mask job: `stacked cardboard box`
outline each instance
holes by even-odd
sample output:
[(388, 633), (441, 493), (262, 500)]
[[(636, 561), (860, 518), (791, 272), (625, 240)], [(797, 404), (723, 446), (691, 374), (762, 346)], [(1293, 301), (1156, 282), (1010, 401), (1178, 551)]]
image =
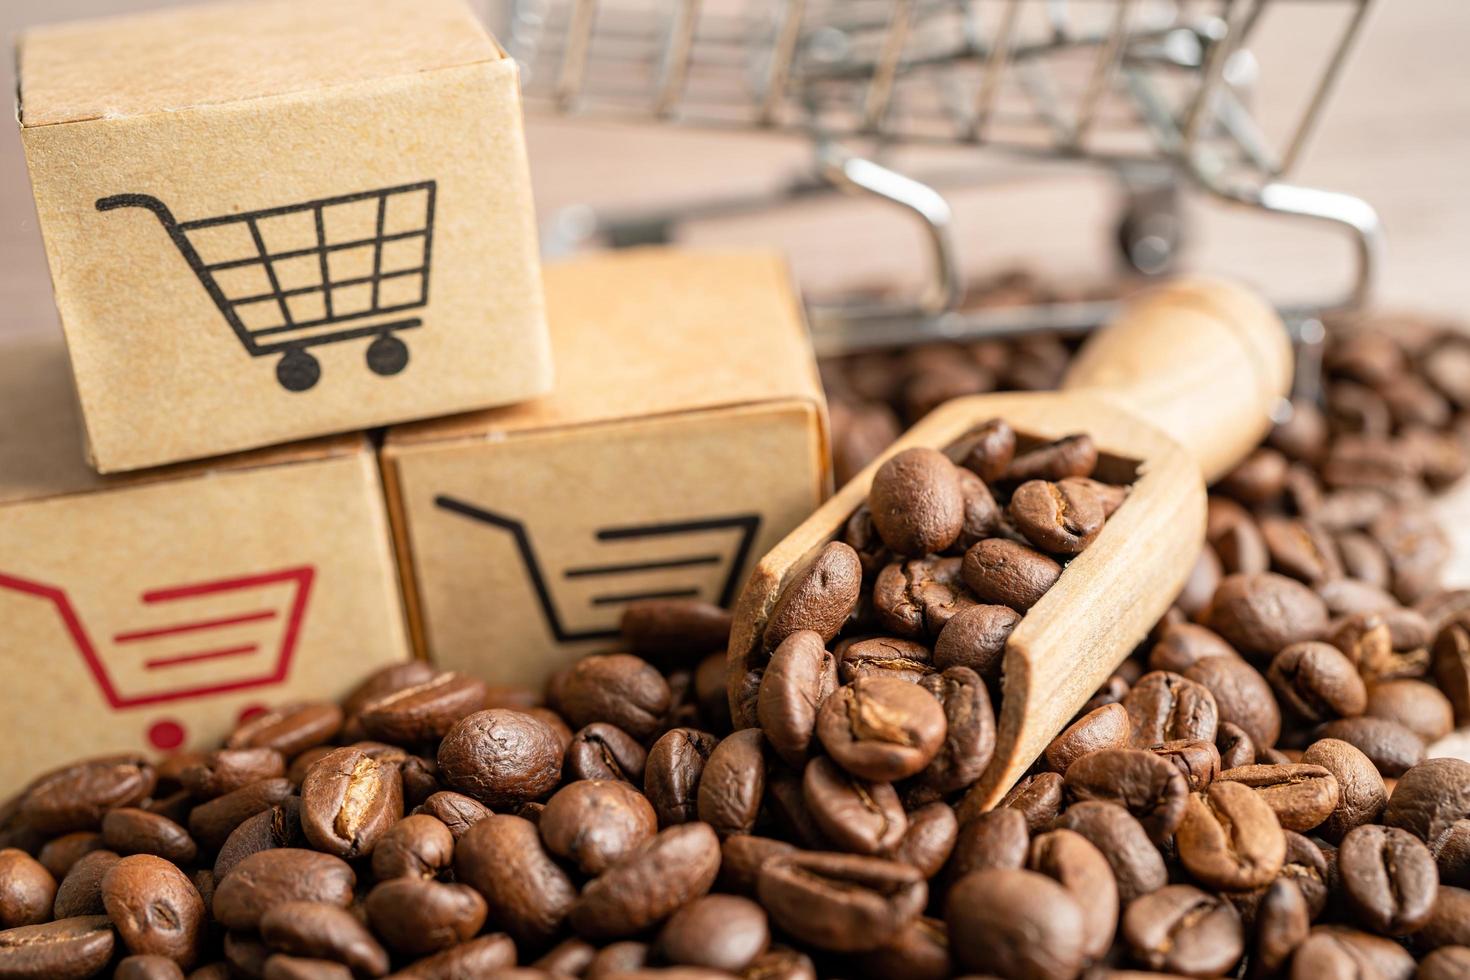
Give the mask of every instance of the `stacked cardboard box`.
[[(548, 273), (552, 330), (547, 329), (514, 65), (459, 0), (361, 4), (355, 0), (243, 0), (33, 31), (19, 41), (19, 118), (65, 340), (0, 349), (0, 658), (12, 666), (7, 724), (37, 749), (0, 770), (0, 794), (56, 761), (89, 752), (209, 744), (261, 704), (338, 696), (368, 670), (419, 653), (499, 682), (536, 682), (573, 654), (613, 643), (619, 610), (636, 595), (694, 595), (728, 603), (759, 554), (805, 516), (828, 488), (825, 411), (799, 304), (781, 262), (768, 254), (682, 255), (655, 251), (578, 261)], [(367, 430), (450, 416), (390, 430), (384, 451), (389, 498)], [(550, 396), (553, 336), (561, 383)]]

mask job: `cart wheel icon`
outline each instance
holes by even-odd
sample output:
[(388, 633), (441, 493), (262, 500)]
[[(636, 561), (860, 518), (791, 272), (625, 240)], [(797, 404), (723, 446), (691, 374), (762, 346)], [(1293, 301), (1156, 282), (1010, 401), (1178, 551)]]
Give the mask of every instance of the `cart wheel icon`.
[(295, 349), (287, 352), (277, 364), (276, 375), (279, 382), (285, 389), (294, 392), (306, 391), (314, 386), (320, 378), (321, 372), (320, 364), (314, 356), (303, 350)]
[(409, 361), (409, 351), (407, 345), (400, 338), (390, 333), (379, 335), (369, 346), (366, 353), (366, 362), (371, 371), (381, 376), (389, 376), (401, 372)]

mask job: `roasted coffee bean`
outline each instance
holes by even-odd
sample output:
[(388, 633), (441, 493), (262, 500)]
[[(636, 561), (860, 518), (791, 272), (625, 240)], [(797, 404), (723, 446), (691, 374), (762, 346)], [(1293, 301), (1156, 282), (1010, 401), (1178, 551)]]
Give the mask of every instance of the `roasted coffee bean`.
[(259, 813), (270, 810), (292, 794), (293, 787), (288, 779), (274, 778), (253, 783), (195, 807), (190, 813), (188, 830), (198, 845), (208, 851), (220, 849), (235, 829), (247, 819)]
[(800, 774), (788, 772), (782, 766), (770, 772), (767, 780), (765, 810), (772, 823), (774, 832), (808, 849), (827, 849), (829, 845), (806, 804)]
[(172, 863), (153, 855), (137, 854), (120, 859), (103, 877), (101, 893), (104, 905), (123, 943), (132, 953), (167, 956), (184, 968), (192, 966), (199, 954), (206, 917), (203, 901), (192, 881)]
[(1151, 671), (1170, 671), (1184, 675), (1195, 663), (1210, 657), (1238, 657), (1236, 651), (1221, 637), (1212, 630), (1191, 622), (1167, 624), (1150, 651), (1148, 665)]
[(286, 772), (286, 761), (282, 753), (272, 747), (224, 749), (207, 754), (196, 763), (186, 767), (179, 774), (179, 783), (195, 797), (203, 800), (212, 799), (261, 780), (284, 776)]
[(556, 975), (580, 977), (585, 974), (597, 953), (597, 948), (578, 938), (571, 938), (560, 942), (532, 964), (533, 968), (546, 971)]
[(1313, 929), (1308, 937), (1297, 949), (1292, 959), (1290, 980), (1350, 980), (1354, 978), (1392, 978), (1406, 980), (1414, 974), (1414, 963), (1410, 955), (1390, 941), (1348, 929), (1320, 926)]
[(611, 724), (599, 722), (584, 727), (575, 734), (564, 752), (563, 776), (566, 780), (593, 779), (622, 779), (636, 784), (643, 781), (648, 753), (633, 737)]
[(1183, 776), (1172, 764), (1149, 751), (1133, 749), (1104, 749), (1081, 757), (1069, 767), (1065, 779), (1065, 790), (1074, 801), (1099, 800), (1118, 803), (1136, 817), (1156, 843), (1168, 839), (1183, 818), (1189, 793)]
[(1377, 718), (1355, 717), (1330, 722), (1317, 731), (1321, 737), (1339, 739), (1351, 744), (1369, 758), (1384, 777), (1398, 777), (1424, 760), (1425, 744), (1421, 738), (1397, 722)]
[(1355, 827), (1378, 820), (1387, 804), (1387, 792), (1381, 775), (1365, 755), (1349, 743), (1335, 739), (1321, 739), (1310, 745), (1303, 755), (1303, 764), (1322, 767), (1332, 773), (1339, 787), (1338, 803), (1317, 831), (1328, 839), (1336, 842)]
[(301, 825), (299, 797), (289, 796), (276, 805), (242, 821), (219, 848), (213, 868), (215, 879), (221, 879), (241, 860), (248, 855), (272, 848), (285, 847), (308, 847)]
[(1435, 862), (1427, 847), (1409, 831), (1370, 824), (1356, 828), (1344, 837), (1338, 853), (1339, 881), (1356, 916), (1369, 929), (1384, 935), (1403, 935), (1414, 931), (1426, 923), (1433, 908), (1439, 883)]
[(1017, 453), (1003, 476), (1007, 481), (1018, 482), (1033, 480), (1059, 480), (1069, 477), (1090, 477), (1096, 468), (1098, 457), (1097, 449), (1091, 437), (1085, 434), (1069, 436)]
[(766, 914), (760, 906), (744, 897), (714, 894), (696, 899), (673, 914), (661, 930), (655, 945), (663, 960), (674, 964), (740, 973), (768, 948), (770, 937)]
[[(841, 683), (849, 683), (858, 677), (867, 675), (890, 676), (911, 682), (917, 682), (933, 673), (932, 654), (928, 647), (915, 641), (891, 637), (869, 637), (840, 642), (834, 656)], [(772, 668), (768, 667), (767, 676)]]
[(1089, 961), (1101, 958), (1112, 944), (1119, 913), (1118, 887), (1109, 862), (1092, 842), (1072, 830), (1058, 829), (1039, 835), (1031, 843), (1027, 867), (1058, 882), (1073, 896), (1082, 912), (1082, 953)]
[(672, 658), (686, 660), (694, 656), (715, 651), (723, 651), (727, 645), (732, 622), (732, 613), (712, 603), (690, 599), (654, 600), (636, 601), (625, 607), (620, 624), (623, 639), (631, 651), (641, 656), (656, 658)]
[(1264, 799), (1246, 786), (1236, 782), (1216, 781), (1205, 792), (1191, 795), (1175, 837), (1175, 844), (1180, 862), (1199, 881), (1213, 888), (1238, 891), (1262, 887), (1277, 875), (1286, 860), (1286, 840), (1275, 814)]
[[(1050, 772), (1043, 772), (1021, 778), (997, 806), (1017, 810), (1024, 815), (1029, 829), (1035, 834), (1053, 823), (1062, 807), (1064, 787), (1062, 775)], [(961, 804), (965, 816), (969, 817), (972, 811), (968, 798)]]
[(113, 976), (114, 980), (184, 980), (184, 973), (175, 961), (166, 957), (155, 955), (133, 955), (125, 958), (119, 962)]
[(1455, 821), (1446, 831), (1430, 843), (1431, 851), (1435, 856), (1442, 884), (1463, 888), (1470, 888), (1470, 818)]
[(916, 776), (907, 793), (911, 805), (918, 801), (945, 796), (968, 786), (980, 777), (991, 759), (996, 742), (995, 721), (986, 686), (975, 672), (965, 667), (952, 667), (923, 679), (919, 685), (938, 701), (944, 713), (947, 731), (939, 751), (925, 768)]
[(72, 867), (56, 889), (51, 915), (55, 920), (90, 915), (99, 915), (105, 912), (101, 894), (101, 883), (106, 874), (119, 859), (119, 855), (109, 850), (98, 850), (83, 856)]
[(1343, 574), (1342, 562), (1336, 544), (1328, 532), (1313, 521), (1267, 515), (1259, 524), (1274, 570), (1309, 585), (1339, 577)]
[(1470, 762), (1452, 758), (1434, 758), (1418, 764), (1404, 773), (1393, 790), (1383, 817), (1384, 825), (1406, 829), (1425, 842), (1436, 841), (1457, 821), (1470, 818)]
[(1298, 717), (1309, 722), (1319, 722), (1362, 714), (1367, 702), (1367, 691), (1357, 671), (1342, 653), (1329, 644), (1321, 642), (1301, 642), (1282, 649), (1271, 662), (1267, 677), (1281, 702)]
[(834, 541), (828, 543), (807, 566), (797, 573), (784, 587), (767, 620), (763, 635), (764, 648), (772, 650), (791, 633), (804, 629), (811, 629), (820, 635), (825, 644), (836, 636), (858, 604), (863, 577), (858, 555), (849, 545)]
[(530, 715), (510, 709), (488, 709), (467, 716), (454, 725), (439, 745), (437, 760), (443, 777), (450, 786), (492, 807), (528, 801), (546, 794), (558, 784), (561, 774), (560, 744), (550, 726)]
[(54, 921), (0, 931), (0, 975), (15, 980), (83, 980), (98, 975), (112, 958), (116, 940), (113, 928), (106, 915), (90, 915), (77, 917), (59, 918)]
[(1245, 731), (1229, 721), (1221, 721), (1216, 738), (1216, 745), (1220, 754), (1222, 770), (1255, 763), (1257, 756), (1257, 749), (1255, 743)]
[(977, 604), (960, 610), (946, 623), (935, 641), (932, 661), (934, 669), (941, 670), (956, 666), (968, 667), (987, 680), (999, 677), (1006, 642), (1021, 618), (1021, 614), (1005, 605)]
[(64, 877), (74, 863), (86, 854), (104, 847), (101, 834), (94, 831), (78, 831), (52, 838), (42, 846), (36, 856), (40, 862), (58, 881)]
[(487, 911), (486, 900), (473, 888), (464, 884), (448, 884), (416, 878), (399, 878), (379, 883), (369, 893), (364, 903), (364, 911), (373, 930), (394, 953), (405, 956), (420, 956), (438, 952), (472, 938), (485, 922)]
[(432, 679), (441, 672), (426, 661), (416, 659), (383, 667), (371, 674), (356, 686), (342, 702), (342, 708), (349, 721), (357, 716), (366, 704), (392, 692), (414, 686)]
[(977, 543), (965, 553), (961, 571), (964, 582), (980, 602), (1004, 605), (1021, 612), (1030, 609), (1058, 580), (1062, 569), (1058, 563), (1037, 551), (1007, 539), (992, 538)]
[(408, 980), (460, 980), (464, 978), (485, 977), (509, 978), (514, 974), (513, 966), (516, 961), (516, 948), (511, 938), (502, 932), (478, 937), (434, 955), (414, 961), (395, 975)]
[(1293, 952), (1309, 936), (1311, 924), (1310, 909), (1297, 884), (1286, 878), (1279, 878), (1268, 886), (1257, 913), (1254, 945), (1251, 951), (1251, 975), (1255, 977), (1268, 977), (1277, 975), (1286, 967)]
[(58, 889), (57, 881), (42, 864), (21, 850), (13, 848), (0, 849), (0, 930), (41, 923), (49, 920)]
[(631, 941), (609, 943), (597, 952), (587, 970), (585, 975), (591, 980), (611, 980), (615, 978), (647, 975), (645, 969), (652, 954), (652, 949), (647, 943)]
[(399, 745), (416, 745), (432, 739), (441, 738), (461, 719), (486, 707), (487, 688), (483, 681), (455, 672), (443, 672), (417, 683), (389, 691), (367, 700), (360, 706), (357, 716), (364, 730), (370, 737)]
[(1244, 951), (1244, 934), (1240, 918), (1228, 901), (1192, 886), (1171, 885), (1137, 899), (1128, 905), (1121, 923), (1122, 935), (1134, 959), (1152, 970), (1192, 976), (1223, 976), (1238, 962)]
[(336, 750), (317, 762), (308, 773), (301, 787), (301, 824), (306, 838), (316, 849), (348, 859), (370, 855), (379, 840), (403, 815), (402, 779), (397, 765), (379, 761), (359, 748), (350, 746)]
[(961, 459), (961, 465), (988, 483), (998, 480), (1005, 474), (1015, 454), (1016, 439), (1014, 431), (1004, 420), (994, 419), (983, 424), (972, 433)]
[(588, 884), (571, 909), (570, 920), (577, 932), (588, 938), (603, 939), (634, 935), (661, 922), (678, 909), (709, 891), (719, 869), (721, 856), (718, 838), (707, 824), (693, 822), (665, 829)]
[(912, 921), (884, 946), (862, 955), (858, 968), (863, 976), (877, 980), (900, 976), (913, 980), (941, 980), (953, 975), (953, 965), (949, 954), (947, 930), (942, 920), (921, 916)]
[(1219, 713), (1214, 697), (1206, 687), (1177, 674), (1160, 671), (1146, 674), (1133, 685), (1122, 703), (1129, 716), (1131, 724), (1131, 744), (1137, 748), (1147, 748), (1167, 742), (1200, 740), (1213, 742), (1218, 725)]
[(356, 877), (350, 866), (338, 857), (300, 848), (278, 848), (249, 855), (239, 862), (232, 871), (217, 883), (212, 907), (214, 919), (227, 929), (250, 931), (257, 928), (262, 915), (271, 908), (289, 901), (321, 902), (346, 907), (352, 900)]
[(382, 977), (389, 969), (388, 954), (379, 942), (353, 913), (334, 904), (292, 901), (268, 909), (259, 921), (259, 932), (264, 943), (273, 950), (294, 956), (328, 960), (343, 964), (359, 975)]
[(871, 782), (853, 776), (825, 757), (817, 757), (807, 764), (803, 780), (803, 793), (806, 805), (816, 823), (835, 846), (845, 851), (873, 855), (888, 852), (897, 846), (908, 828), (908, 818), (892, 784)]
[(547, 850), (573, 864), (585, 875), (596, 876), (652, 838), (658, 829), (657, 817), (650, 802), (633, 787), (623, 781), (585, 780), (567, 784), (549, 799), (537, 826)]
[(262, 712), (239, 725), (227, 740), (227, 748), (273, 748), (288, 758), (315, 746), (325, 744), (335, 736), (343, 724), (343, 711), (336, 705), (323, 702), (312, 702), (286, 706)]
[(456, 841), (472, 826), (479, 821), (491, 815), (491, 811), (480, 802), (462, 794), (449, 791), (441, 791), (433, 794), (418, 807), (415, 812), (430, 815), (441, 821), (450, 831)]
[(543, 848), (536, 825), (520, 817), (502, 814), (489, 816), (473, 824), (456, 843), (454, 861), (455, 879), (474, 888), (485, 898), (494, 915), (495, 922), (520, 943), (538, 945), (558, 931), (577, 897), (577, 890), (565, 872), (557, 865)]
[(1219, 722), (1235, 724), (1248, 735), (1256, 747), (1274, 747), (1281, 731), (1281, 713), (1268, 682), (1262, 674), (1247, 662), (1235, 656), (1215, 656), (1201, 659), (1182, 672), (1187, 679), (1206, 688), (1213, 697), (1218, 710)]
[(853, 513), (844, 527), (842, 540), (858, 554), (864, 576), (871, 576), (895, 558), (886, 548), (873, 523), (871, 510), (867, 504), (863, 503)]
[(761, 866), (769, 859), (778, 855), (797, 852), (798, 848), (791, 844), (771, 838), (748, 835), (734, 835), (725, 839), (721, 846), (721, 863), (718, 890), (751, 896), (755, 895), (757, 877)]
[(947, 732), (943, 707), (927, 692), (915, 685), (887, 677), (866, 677), (841, 687), (829, 697), (818, 714), (817, 734), (825, 750), (847, 771), (875, 782), (890, 782), (913, 775), (928, 765), (942, 747)]
[(775, 650), (761, 680), (756, 709), (759, 724), (773, 750), (790, 765), (798, 765), (805, 759), (815, 730), (817, 713), (827, 698), (838, 687), (836, 662), (818, 634), (810, 630), (799, 630), (787, 637)]
[(888, 855), (892, 859), (917, 867), (927, 880), (937, 874), (949, 859), (955, 847), (958, 834), (958, 822), (954, 809), (942, 801), (936, 801), (918, 808), (908, 815), (908, 828), (903, 837)]
[(387, 830), (378, 841), (372, 852), (372, 868), (374, 876), (380, 881), (399, 877), (434, 878), (452, 863), (455, 839), (448, 827), (438, 818), (425, 814), (415, 814), (404, 817)]
[(1113, 872), (1121, 904), (1125, 906), (1142, 895), (1156, 891), (1168, 882), (1168, 873), (1162, 856), (1136, 818), (1119, 804), (1102, 801), (1084, 801), (1070, 806), (1057, 820), (1057, 828), (1074, 831), (1092, 842), (1107, 860)]
[(1223, 781), (1239, 783), (1254, 789), (1271, 808), (1283, 829), (1309, 831), (1321, 824), (1336, 809), (1340, 792), (1336, 779), (1330, 771), (1320, 766), (1301, 764), (1266, 765), (1246, 766), (1225, 771), (1218, 778)]
[(133, 806), (148, 797), (156, 783), (156, 772), (142, 757), (127, 755), (101, 758), (78, 763), (49, 773), (35, 780), (20, 799), (18, 815), (28, 826), (43, 834), (56, 835), (73, 831), (98, 829), (103, 815), (109, 810), (121, 806)]
[(697, 797), (697, 812), (700, 820), (712, 827), (720, 836), (750, 833), (756, 822), (765, 792), (767, 764), (764, 734), (757, 727), (737, 732), (721, 741), (710, 754), (700, 778)]
[(1448, 699), (1432, 685), (1413, 679), (1395, 679), (1372, 684), (1368, 689), (1364, 713), (1369, 716), (1396, 721), (1420, 736), (1427, 743), (1432, 743), (1450, 733), (1454, 726), (1453, 709)]
[(124, 855), (139, 853), (153, 854), (179, 865), (187, 865), (197, 857), (198, 847), (185, 829), (170, 819), (141, 809), (127, 807), (109, 811), (102, 819), (102, 839), (107, 848)]
[(1029, 831), (1024, 814), (1012, 808), (999, 808), (979, 815), (960, 826), (949, 866), (951, 877), (957, 880), (970, 872), (993, 868), (1019, 869), (1025, 867), (1030, 843)]
[(1001, 524), (1001, 511), (986, 483), (974, 473), (966, 469), (956, 468), (962, 496), (964, 517), (960, 533), (950, 548), (961, 552), (979, 541), (996, 533)]
[(1166, 742), (1149, 750), (1174, 764), (1185, 778), (1187, 788), (1191, 792), (1201, 792), (1215, 779), (1219, 777), (1221, 770), (1219, 752), (1212, 742), (1182, 740)]
[(992, 972), (1003, 976), (1063, 980), (1078, 976), (1085, 962), (1086, 922), (1082, 907), (1065, 888), (1043, 875), (1024, 870), (994, 869), (973, 872), (960, 879), (947, 896), (945, 919), (948, 925), (950, 950), (956, 962), (970, 970)]
[(1417, 980), (1457, 980), (1470, 975), (1470, 946), (1446, 946), (1432, 952), (1421, 961), (1415, 975)]
[(1259, 505), (1275, 500), (1282, 491), (1288, 466), (1287, 457), (1270, 447), (1261, 447), (1254, 450), (1230, 472), (1219, 480), (1218, 490), (1248, 505)]
[(1114, 703), (1095, 708), (1075, 721), (1050, 743), (1044, 753), (1047, 765), (1056, 772), (1064, 774), (1073, 761), (1089, 753), (1103, 749), (1127, 747), (1131, 733), (1131, 723), (1127, 710), (1122, 704)]
[(886, 545), (897, 554), (915, 557), (945, 551), (958, 537), (964, 522), (964, 500), (956, 467), (944, 454), (933, 449), (915, 447), (904, 450), (887, 459), (874, 475), (868, 501), (875, 527)]
[(1324, 602), (1307, 587), (1291, 579), (1272, 573), (1228, 575), (1221, 583), (1214, 596), (1206, 625), (1213, 629), (1242, 654), (1259, 658), (1270, 657), (1291, 644), (1315, 639), (1325, 633), (1327, 626), (1327, 612)]
[(927, 899), (927, 887), (918, 870), (907, 864), (874, 857), (818, 852), (801, 852), (772, 858), (763, 864), (758, 874), (757, 891), (760, 902), (780, 930), (817, 948), (839, 952), (865, 952), (884, 945), (919, 915)]
[(658, 731), (660, 722), (670, 706), (670, 689), (664, 677), (646, 661), (628, 654), (606, 654), (586, 657), (576, 662), (558, 688), (556, 708), (575, 729), (597, 722), (611, 723), (637, 739), (645, 739)]
[(660, 828), (688, 822), (697, 818), (698, 787), (709, 756), (719, 741), (714, 735), (689, 728), (674, 728), (662, 735), (648, 752), (644, 778), (644, 792), (654, 809)]
[(1055, 483), (1042, 480), (1033, 480), (1022, 484), (1015, 490), (1007, 507), (1006, 513), (1011, 525), (1039, 550), (1058, 555), (1078, 555), (1097, 538), (1105, 521), (1102, 504), (1088, 487), (1076, 482)]
[(961, 578), (962, 559), (955, 557), (930, 557), (892, 563), (881, 570), (873, 586), (872, 603), (879, 625), (885, 630), (903, 637), (926, 640), (936, 638), (950, 620), (961, 611), (976, 604), (966, 591)]
[(1438, 890), (1429, 919), (1413, 937), (1413, 941), (1419, 948), (1427, 950), (1453, 945), (1458, 946), (1470, 946), (1470, 890), (1441, 885)]
[[(1270, 561), (1265, 541), (1257, 523), (1242, 510), (1240, 516), (1224, 522), (1217, 531), (1210, 533), (1208, 539), (1209, 545), (1217, 554), (1224, 572), (1231, 575), (1254, 575), (1264, 573), (1269, 569)], [(1210, 497), (1212, 514), (1216, 509), (1216, 504), (1225, 502), (1222, 498)]]
[(1435, 681), (1452, 704), (1456, 721), (1461, 724), (1470, 724), (1470, 617), (1462, 613), (1440, 630), (1433, 646), (1432, 670)]

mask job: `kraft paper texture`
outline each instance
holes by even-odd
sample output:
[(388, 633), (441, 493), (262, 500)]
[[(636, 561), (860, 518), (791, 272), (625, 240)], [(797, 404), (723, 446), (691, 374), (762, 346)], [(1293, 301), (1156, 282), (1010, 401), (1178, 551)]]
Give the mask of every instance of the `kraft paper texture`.
[(100, 477), (88, 473), (79, 456), (78, 427), (60, 351), (56, 346), (0, 349), (0, 624), (0, 661), (6, 668), (4, 731), (9, 743), (25, 748), (0, 759), (0, 797), (15, 792), (33, 775), (81, 755), (213, 746), (245, 712), (262, 705), (341, 696), (368, 671), (407, 658), (409, 649), (377, 468), (366, 439), (337, 439), (140, 476)]
[(382, 457), (418, 647), (439, 664), (503, 682), (539, 687), (551, 672), (590, 651), (616, 649), (621, 609), (638, 597), (678, 596), (730, 603), (757, 560), (817, 505), (829, 488), (824, 406), (801, 310), (783, 263), (768, 253), (710, 253), (649, 249), (573, 261), (547, 268), (548, 307), (560, 382), (556, 393), (521, 406), (391, 429)]
[(457, 2), (434, 0), (418, 5), (348, 3), (238, 4), (42, 31), (20, 41), (20, 119), (56, 298), (71, 355), (92, 459), (101, 472), (123, 471), (319, 435), (514, 402), (548, 390), (551, 377), (515, 68)]

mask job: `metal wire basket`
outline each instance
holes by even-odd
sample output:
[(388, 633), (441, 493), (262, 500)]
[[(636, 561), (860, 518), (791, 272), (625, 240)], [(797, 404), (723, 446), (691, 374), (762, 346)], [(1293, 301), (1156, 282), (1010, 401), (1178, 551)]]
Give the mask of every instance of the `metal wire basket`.
[[(1180, 240), (1175, 185), (1193, 186), (1219, 201), (1345, 228), (1356, 246), (1353, 280), (1343, 296), (1302, 306), (1304, 311), (1362, 304), (1369, 292), (1382, 238), (1376, 213), (1360, 198), (1289, 183), (1372, 0), (702, 0), (512, 0), (502, 25), (511, 53), (522, 63), (528, 105), (566, 114), (791, 134), (813, 142), (815, 166), (778, 194), (680, 204), (651, 213), (599, 215), (580, 230), (616, 243), (661, 238), (683, 220), (768, 207), (821, 189), (874, 196), (914, 214), (925, 228), (932, 253), (932, 278), (921, 296), (891, 302), (854, 301), (811, 309), (814, 337), (824, 351), (1064, 328), (1085, 329), (1107, 316), (1105, 303), (962, 314), (950, 209), (937, 182), (900, 173), (880, 161), (896, 146), (915, 144), (976, 146), (1112, 166), (1130, 189), (1133, 203), (1117, 229), (1125, 257), (1142, 272), (1165, 271)], [(1250, 108), (1259, 69), (1249, 47), (1269, 7), (1337, 8), (1340, 28), (1284, 140), (1271, 141)]]

